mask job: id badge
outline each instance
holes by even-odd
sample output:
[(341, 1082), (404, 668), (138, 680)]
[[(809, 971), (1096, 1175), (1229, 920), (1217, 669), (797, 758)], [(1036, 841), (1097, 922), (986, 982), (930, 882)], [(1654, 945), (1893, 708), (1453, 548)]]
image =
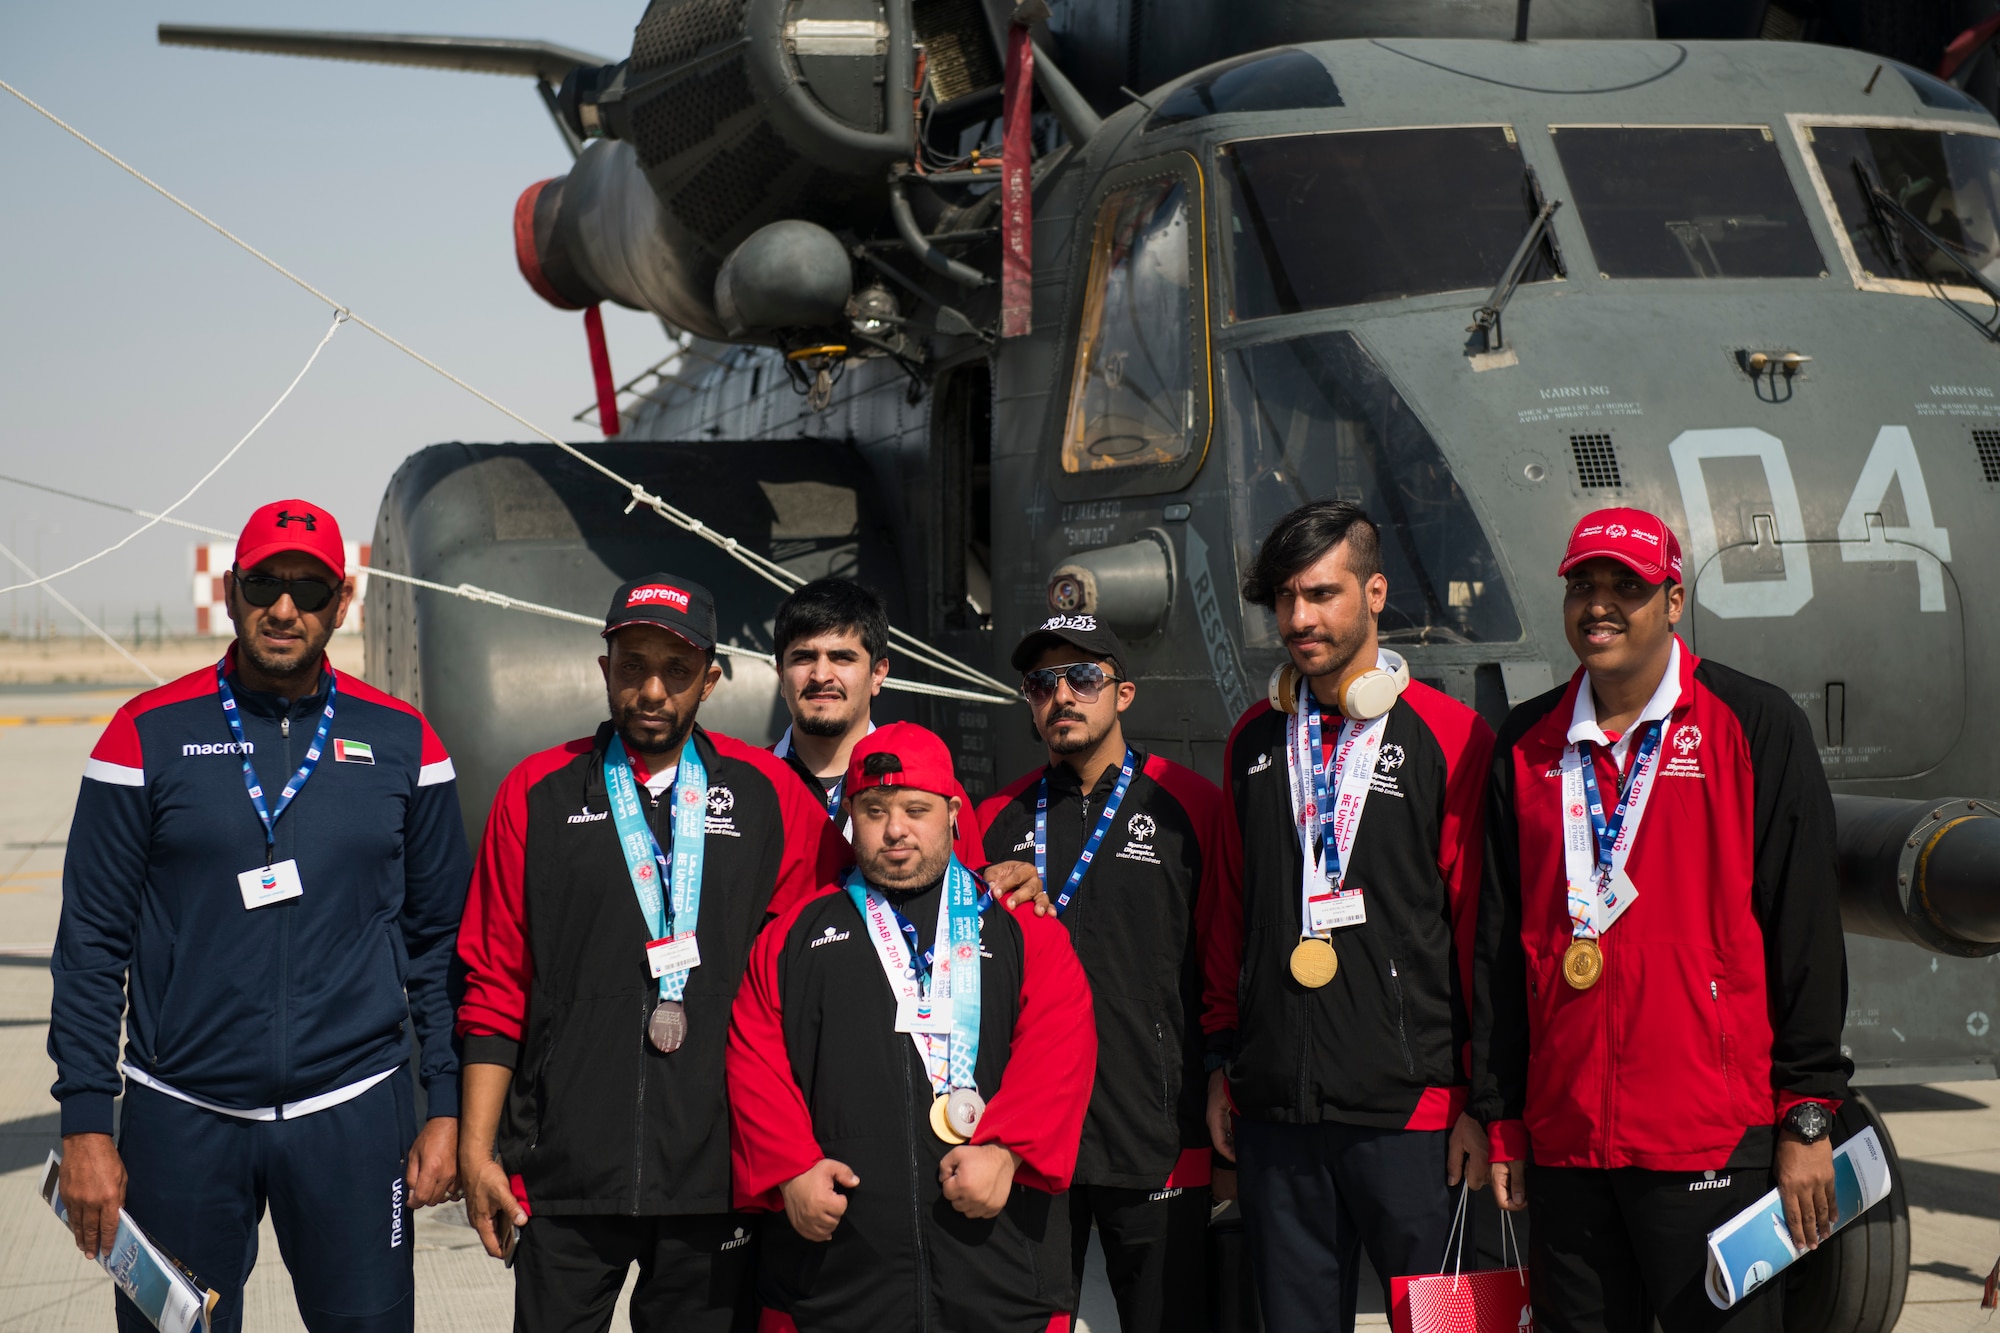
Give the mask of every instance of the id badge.
[(647, 943), (646, 952), (651, 978), (658, 979), (669, 973), (691, 969), (700, 965), (698, 941), (694, 934), (690, 933), (676, 938), (655, 940)]
[(935, 1035), (948, 1035), (951, 1029), (952, 1003), (948, 998), (906, 997), (898, 998), (896, 1032)]
[(1621, 867), (1615, 874), (1602, 895), (1600, 909), (1601, 915), (1598, 927), (1600, 934), (1608, 930), (1638, 896), (1636, 887)]
[(1363, 895), (1359, 889), (1313, 897), (1308, 900), (1311, 930), (1316, 934), (1332, 930), (1366, 923), (1366, 910)]
[(266, 867), (243, 872), (237, 877), (246, 910), (253, 910), (274, 903), (301, 897), (303, 892), (296, 860), (288, 859)]

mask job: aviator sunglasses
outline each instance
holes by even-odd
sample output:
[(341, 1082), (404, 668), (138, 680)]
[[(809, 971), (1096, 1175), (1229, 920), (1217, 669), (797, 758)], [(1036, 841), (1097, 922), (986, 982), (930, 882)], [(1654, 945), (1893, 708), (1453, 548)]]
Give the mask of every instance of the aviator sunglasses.
[(1044, 668), (1024, 673), (1022, 685), (1023, 694), (1032, 702), (1039, 704), (1053, 697), (1059, 680), (1066, 681), (1073, 695), (1082, 703), (1095, 702), (1104, 686), (1121, 682), (1122, 678), (1107, 672), (1099, 664), (1079, 662), (1058, 668)]
[(247, 602), (254, 607), (265, 608), (273, 606), (282, 596), (289, 595), (299, 612), (310, 613), (323, 609), (333, 598), (337, 589), (321, 580), (308, 578), (284, 579), (265, 574), (245, 573), (237, 570), (236, 584)]

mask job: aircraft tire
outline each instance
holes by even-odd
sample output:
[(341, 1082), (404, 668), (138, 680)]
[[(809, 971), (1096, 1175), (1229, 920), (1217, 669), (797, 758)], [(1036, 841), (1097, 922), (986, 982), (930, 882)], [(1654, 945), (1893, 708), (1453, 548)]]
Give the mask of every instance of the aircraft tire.
[(1787, 1333), (1891, 1333), (1901, 1314), (1909, 1270), (1909, 1223), (1907, 1198), (1899, 1160), (1887, 1126), (1864, 1095), (1857, 1093), (1844, 1103), (1838, 1118), (1845, 1137), (1873, 1127), (1888, 1156), (1892, 1183), (1890, 1197), (1838, 1233), (1828, 1245), (1801, 1260), (1787, 1275), (1786, 1320)]

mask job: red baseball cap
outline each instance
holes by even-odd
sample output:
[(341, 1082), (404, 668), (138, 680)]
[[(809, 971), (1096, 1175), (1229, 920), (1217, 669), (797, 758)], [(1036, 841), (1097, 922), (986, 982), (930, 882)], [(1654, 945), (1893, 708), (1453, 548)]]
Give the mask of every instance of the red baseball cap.
[[(862, 791), (879, 786), (907, 787), (949, 797), (959, 794), (951, 755), (944, 741), (933, 732), (910, 722), (893, 722), (878, 728), (855, 745), (844, 779), (843, 793), (850, 799)], [(867, 761), (876, 755), (884, 758), (871, 766)]]
[(235, 565), (245, 572), (264, 560), (281, 553), (298, 552), (312, 556), (329, 567), (337, 580), (346, 578), (345, 547), (338, 523), (329, 511), (308, 502), (296, 499), (268, 503), (255, 511), (241, 532), (236, 548)]
[(1577, 565), (1592, 558), (1607, 557), (1625, 565), (1650, 583), (1682, 579), (1682, 554), (1679, 540), (1663, 519), (1647, 511), (1631, 508), (1611, 508), (1594, 511), (1583, 517), (1573, 529), (1557, 572), (1564, 577)]

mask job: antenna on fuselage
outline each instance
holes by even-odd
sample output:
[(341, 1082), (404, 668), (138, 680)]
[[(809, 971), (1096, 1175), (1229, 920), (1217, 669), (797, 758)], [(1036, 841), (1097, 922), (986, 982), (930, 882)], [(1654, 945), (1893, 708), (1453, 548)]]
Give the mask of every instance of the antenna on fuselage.
[(1525, 42), (1528, 38), (1529, 23), (1531, 0), (1517, 0), (1517, 10), (1514, 40), (1518, 42)]

